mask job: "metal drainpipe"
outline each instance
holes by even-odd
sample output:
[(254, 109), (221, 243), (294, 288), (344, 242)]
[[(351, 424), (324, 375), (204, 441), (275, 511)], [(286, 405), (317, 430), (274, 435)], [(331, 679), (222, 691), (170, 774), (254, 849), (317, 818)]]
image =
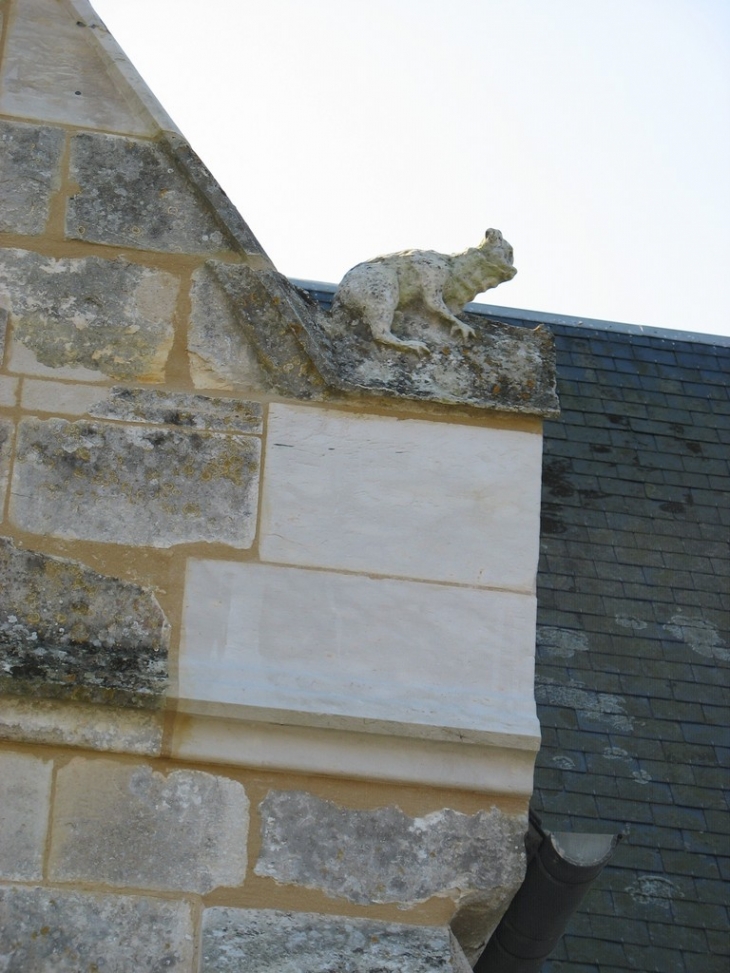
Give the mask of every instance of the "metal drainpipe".
[(531, 812), (528, 839), (528, 865), (524, 881), (476, 964), (473, 973), (537, 973), (561, 937), (568, 921), (593, 883), (615, 851), (623, 835), (552, 833), (543, 831), (538, 817)]

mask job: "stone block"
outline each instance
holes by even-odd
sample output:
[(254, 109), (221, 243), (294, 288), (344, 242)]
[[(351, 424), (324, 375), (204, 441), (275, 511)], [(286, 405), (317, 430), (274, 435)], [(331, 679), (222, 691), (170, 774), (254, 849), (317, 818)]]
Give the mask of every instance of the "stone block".
[(164, 252), (195, 253), (216, 253), (230, 249), (228, 238), (209, 206), (205, 203), (194, 185), (179, 169), (168, 147), (162, 144), (111, 135), (80, 133), (71, 139), (70, 177), (80, 186), (79, 192), (68, 200), (66, 219), (66, 237), (116, 246)]
[(23, 529), (52, 536), (166, 548), (177, 544), (200, 541), (221, 542), (243, 550), (251, 546), (255, 536), (260, 448), (259, 438), (117, 423), (26, 418), (20, 424), (11, 498), (11, 520)]
[(24, 887), (0, 887), (0, 951), (4, 973), (89, 973), (105, 971), (116, 973), (191, 973), (193, 959), (193, 926), (190, 904), (156, 898)]
[(261, 433), (263, 421), (263, 408), (260, 403), (235, 399), (173, 392), (155, 389), (119, 388), (109, 390), (108, 395), (91, 405), (88, 413), (94, 417), (173, 426), (206, 431)]
[(482, 742), (533, 750), (539, 738), (533, 693), (535, 599), (530, 595), (229, 561), (192, 560), (188, 562), (179, 668), (180, 700), (199, 712), (236, 712), (242, 717), (451, 741)]
[(35, 757), (3, 751), (0, 755), (0, 876), (5, 879), (24, 881), (39, 880), (42, 876), (43, 857), (49, 813), (52, 769), (52, 763)]
[(17, 398), (17, 392), (19, 383), (18, 379), (12, 376), (0, 375), (0, 407), (7, 407), (11, 408), (15, 406)]
[(187, 430), (230, 432), (261, 433), (263, 421), (263, 406), (258, 402), (157, 389), (124, 387), (120, 386), (111, 388), (27, 378), (23, 383), (21, 405), (27, 412), (50, 412), (55, 415), (64, 414), (159, 425), (170, 425)]
[[(246, 265), (210, 260), (194, 277), (191, 336), (189, 350), (194, 373), (204, 380), (207, 375), (226, 383), (225, 387), (246, 388), (248, 382), (255, 381), (288, 397), (308, 400), (327, 397), (326, 380), (321, 376), (302, 342), (307, 321), (316, 313), (314, 303), (280, 274), (271, 270), (255, 270)], [(217, 309), (213, 320), (207, 321), (210, 306)]]
[(301, 791), (270, 791), (261, 805), (262, 845), (254, 873), (275, 879), (279, 883), (300, 885), (363, 905), (394, 902), (406, 907), (436, 896), (488, 895), (496, 909), (504, 910), (523, 880), (525, 865), (524, 836), (528, 825), (524, 814), (507, 814), (494, 807), (468, 815), (447, 808), (414, 819), (395, 806), (361, 809), (346, 808)]
[(147, 708), (159, 706), (167, 685), (167, 651), (170, 628), (152, 591), (138, 585), (101, 575), (81, 563), (16, 548), (10, 540), (0, 537), (0, 590), (3, 594), (0, 615), (0, 692), (17, 695), (46, 696)]
[(68, 704), (55, 700), (0, 697), (0, 740), (39, 744), (78, 747), (89, 750), (117, 752), (148, 756), (159, 756), (161, 749), (164, 714), (130, 709), (121, 710), (85, 704)]
[(0, 417), (0, 512), (4, 509), (13, 440), (14, 427), (12, 422), (4, 417)]
[(44, 232), (49, 217), (51, 196), (60, 186), (60, 164), (65, 136), (64, 130), (0, 120), (0, 196), (3, 200), (0, 215), (0, 232), (36, 235)]
[(529, 432), (344, 413), (274, 403), (269, 410), (266, 469), (263, 491), (261, 557), (268, 561), (534, 592), (539, 550), (541, 436)]
[(75, 126), (144, 135), (153, 134), (158, 128), (139, 100), (122, 80), (118, 55), (116, 60), (105, 52), (99, 39), (108, 32), (100, 22), (86, 23), (64, 4), (48, 3), (43, 0), (16, 0), (6, 39), (1, 79), (0, 112)]
[(216, 887), (241, 885), (246, 875), (249, 801), (240, 782), (198, 771), (179, 770), (166, 774), (155, 772), (149, 766), (76, 758), (58, 772), (52, 824), (52, 837), (49, 874), (54, 881), (98, 882), (113, 886), (206, 893)]
[(174, 275), (120, 260), (108, 260), (95, 257), (55, 259), (20, 250), (0, 250), (0, 291), (9, 298), (13, 333), (9, 367), (11, 371), (84, 381), (103, 381), (105, 377), (127, 380), (162, 381), (167, 357), (173, 341), (173, 319), (179, 284)]
[(269, 391), (273, 385), (259, 364), (254, 347), (234, 314), (233, 307), (222, 286), (206, 265), (194, 272), (190, 295), (191, 305), (188, 335), (188, 355), (192, 379), (196, 388), (221, 389), (245, 389), (251, 391)]
[(458, 945), (445, 927), (414, 926), (338, 916), (226, 908), (212, 908), (204, 911), (201, 973), (297, 973), (322, 973), (326, 970), (341, 973), (469, 973), (470, 969)]

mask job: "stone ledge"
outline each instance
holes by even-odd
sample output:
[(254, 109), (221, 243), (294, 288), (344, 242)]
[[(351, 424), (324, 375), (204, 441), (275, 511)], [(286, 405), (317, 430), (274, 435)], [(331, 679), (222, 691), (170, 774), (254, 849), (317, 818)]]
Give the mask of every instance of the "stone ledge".
[(338, 393), (359, 397), (366, 395), (473, 407), (479, 409), (546, 417), (559, 414), (555, 380), (555, 355), (552, 335), (543, 327), (530, 330), (490, 321), (479, 315), (464, 315), (477, 334), (470, 345), (462, 344), (431, 322), (406, 320), (406, 332), (425, 336), (435, 350), (425, 357), (376, 344), (360, 324), (344, 329), (308, 295), (276, 271), (257, 272), (244, 265), (234, 265), (212, 260), (205, 265), (229, 297), (236, 317), (276, 389), (294, 397), (324, 399)]
[(374, 733), (352, 728), (324, 728), (221, 716), (191, 712), (202, 708), (179, 700), (172, 737), (171, 756), (176, 759), (194, 762), (212, 762), (232, 766), (366, 780), (507, 795), (528, 800), (532, 793), (534, 763), (540, 744), (539, 730), (520, 741), (481, 743), (448, 742)]

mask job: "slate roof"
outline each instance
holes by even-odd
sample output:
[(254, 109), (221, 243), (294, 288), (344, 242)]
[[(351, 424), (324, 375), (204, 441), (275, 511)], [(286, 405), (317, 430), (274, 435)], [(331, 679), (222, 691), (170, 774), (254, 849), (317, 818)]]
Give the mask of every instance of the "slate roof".
[[(536, 689), (543, 741), (536, 768), (534, 806), (548, 831), (625, 831), (625, 839), (575, 916), (543, 973), (728, 973), (728, 885), (730, 861), (726, 791), (730, 753), (728, 698), (730, 560), (728, 546), (730, 511), (730, 341), (600, 322), (588, 322), (482, 307), (491, 318), (531, 327), (544, 320), (556, 337), (561, 418), (545, 423)], [(326, 307), (331, 299), (331, 286), (308, 284), (309, 291)]]
[(537, 700), (544, 741), (537, 763), (534, 805), (548, 830), (627, 830), (626, 839), (570, 925), (545, 973), (613, 973), (630, 970), (670, 973), (726, 973), (730, 954), (727, 881), (730, 877), (727, 794), (730, 739), (728, 728), (730, 460), (730, 345), (669, 338), (667, 332), (621, 333), (566, 324), (550, 326), (556, 337), (561, 418), (545, 424), (541, 556), (538, 578)]

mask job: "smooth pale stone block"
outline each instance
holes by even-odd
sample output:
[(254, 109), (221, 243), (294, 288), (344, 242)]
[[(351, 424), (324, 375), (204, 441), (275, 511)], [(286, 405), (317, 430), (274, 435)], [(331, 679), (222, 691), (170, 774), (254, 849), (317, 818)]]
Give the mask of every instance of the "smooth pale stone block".
[(34, 412), (46, 412), (56, 415), (66, 415), (79, 416), (86, 415), (92, 407), (109, 397), (109, 388), (48, 380), (27, 378), (23, 383), (21, 398), (21, 406), (24, 410)]
[(262, 510), (261, 556), (263, 560), (533, 592), (538, 559), (542, 444), (540, 435), (529, 432), (360, 415), (277, 404), (270, 406)]
[(51, 785), (52, 763), (23, 754), (7, 752), (0, 754), (0, 877), (13, 880), (36, 880), (41, 878), (43, 854), (48, 820)]
[(218, 886), (239, 886), (246, 876), (249, 803), (242, 785), (234, 780), (194, 770), (176, 770), (164, 775), (145, 764), (132, 765), (107, 759), (88, 760), (78, 756), (58, 772), (54, 807), (49, 873), (54, 881), (100, 882), (107, 885), (206, 893)]
[[(114, 46), (101, 44), (100, 37), (108, 32), (99, 21), (84, 23), (70, 5), (39, 0), (15, 0), (7, 37), (1, 81), (0, 113), (89, 128), (143, 135), (153, 135), (159, 128), (130, 82), (132, 75), (127, 66), (127, 79), (123, 80), (120, 68), (115, 65)], [(87, 3), (78, 7), (85, 13), (93, 13)], [(145, 86), (138, 80), (138, 88)]]
[(532, 740), (539, 735), (533, 699), (535, 598), (527, 595), (246, 563), (193, 560), (188, 563), (179, 669), (179, 695), (197, 712), (237, 713), (240, 717), (350, 729), (355, 722), (366, 732), (478, 741)]
[(17, 378), (10, 376), (0, 376), (0, 406), (9, 407), (15, 406), (17, 397), (17, 392), (19, 381)]
[(0, 959), (4, 973), (154, 973), (191, 973), (194, 949), (192, 909), (190, 903), (163, 900), (159, 898), (71, 891), (55, 888), (0, 887)]

